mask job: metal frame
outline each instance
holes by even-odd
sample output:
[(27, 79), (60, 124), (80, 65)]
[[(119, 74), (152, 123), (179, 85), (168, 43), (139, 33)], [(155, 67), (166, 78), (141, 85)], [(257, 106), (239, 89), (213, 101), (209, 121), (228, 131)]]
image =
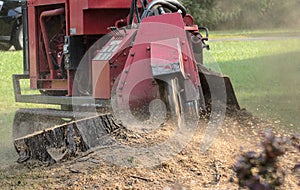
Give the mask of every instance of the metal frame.
[(110, 100), (99, 99), (95, 99), (90, 96), (73, 97), (63, 96), (50, 96), (35, 94), (27, 95), (23, 95), (21, 91), (20, 80), (29, 79), (31, 77), (27, 74), (16, 74), (14, 75), (13, 76), (13, 81), (15, 100), (16, 102), (29, 103), (42, 104), (63, 105), (89, 106), (104, 107), (109, 107), (110, 105)]
[(22, 15), (23, 29), (23, 68), (24, 74), (29, 74), (30, 69), (29, 66), (29, 49), (28, 32), (28, 12), (27, 1), (23, 1), (22, 4), (22, 9), (23, 17)]

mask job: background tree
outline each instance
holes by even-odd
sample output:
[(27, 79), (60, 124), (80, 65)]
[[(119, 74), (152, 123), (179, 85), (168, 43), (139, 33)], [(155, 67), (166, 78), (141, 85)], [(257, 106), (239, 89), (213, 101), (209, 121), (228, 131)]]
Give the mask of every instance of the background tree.
[(194, 18), (196, 23), (202, 26), (207, 26), (205, 27), (213, 28), (217, 25), (218, 21), (218, 11), (216, 10), (217, 6), (217, 0), (182, 0), (182, 2), (188, 10), (188, 12), (192, 14)]
[(197, 24), (206, 26), (212, 29), (244, 29), (267, 28), (274, 28), (295, 27), (300, 28), (300, 0), (288, 0), (284, 1), (280, 0), (224, 0), (220, 1), (214, 0), (182, 0), (183, 4), (187, 7), (188, 11), (193, 15)]

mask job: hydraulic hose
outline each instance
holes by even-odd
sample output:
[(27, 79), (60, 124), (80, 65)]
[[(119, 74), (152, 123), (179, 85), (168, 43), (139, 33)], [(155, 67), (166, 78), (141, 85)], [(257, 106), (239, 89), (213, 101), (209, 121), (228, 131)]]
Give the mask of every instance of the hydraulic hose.
[(132, 0), (130, 10), (129, 16), (130, 14), (129, 21), (129, 25), (130, 27), (133, 23), (135, 10), (134, 11), (135, 3), (136, 0)]
[(187, 13), (187, 11), (185, 7), (180, 3), (176, 0), (168, 0), (166, 1), (177, 7), (178, 9), (182, 11), (182, 15), (184, 18)]
[(154, 6), (159, 5), (161, 5), (169, 9), (174, 12), (175, 12), (179, 9), (175, 8), (177, 7), (173, 5), (164, 0), (155, 0), (151, 2), (143, 13), (141, 17), (141, 19), (143, 19), (149, 16), (149, 14)]
[(157, 5), (161, 5), (163, 7), (168, 9), (173, 12), (178, 12), (176, 11), (181, 10), (183, 18), (186, 14), (186, 10), (185, 7), (178, 2), (179, 1), (173, 0), (155, 0), (151, 2), (143, 13), (141, 19), (148, 17), (150, 12), (151, 12), (152, 8)]
[(61, 15), (65, 13), (65, 9), (63, 8), (59, 8), (52, 10), (44, 11), (41, 13), (39, 21), (40, 21), (41, 29), (42, 34), (45, 48), (46, 49), (46, 53), (47, 61), (49, 66), (50, 74), (51, 79), (55, 78), (55, 76), (54, 69), (55, 71), (54, 65), (55, 65), (52, 61), (51, 55), (50, 54), (50, 50), (49, 45), (50, 47), (48, 34), (46, 28), (46, 24), (44, 20), (44, 18), (56, 16)]

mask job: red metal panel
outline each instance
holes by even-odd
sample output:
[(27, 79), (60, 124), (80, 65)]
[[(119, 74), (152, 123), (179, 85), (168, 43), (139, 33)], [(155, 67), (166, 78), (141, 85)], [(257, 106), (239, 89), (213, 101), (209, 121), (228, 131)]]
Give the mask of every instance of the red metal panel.
[[(83, 11), (83, 32), (85, 35), (100, 34), (105, 34), (109, 32), (108, 27), (114, 26), (116, 21), (122, 19), (126, 18), (129, 13), (129, 9), (117, 9), (119, 10), (113, 9), (89, 9)], [(79, 34), (78, 31), (77, 34)]]
[(70, 11), (70, 6), (69, 1), (71, 0), (66, 0), (65, 8), (66, 22), (66, 35), (69, 36), (70, 34), (70, 15), (69, 17)]
[[(101, 0), (101, 3), (99, 3), (99, 0), (85, 0), (88, 1), (88, 8), (91, 9), (126, 9), (130, 8), (131, 4), (131, 0)], [(141, 7), (140, 1), (138, 1), (138, 7)], [(149, 0), (150, 3), (153, 0)]]
[(139, 33), (136, 38), (135, 43), (149, 43), (157, 41), (169, 39), (174, 38), (178, 38), (185, 39), (186, 33), (185, 35), (184, 27), (185, 25), (182, 19), (182, 18), (181, 14), (177, 13), (172, 13), (174, 14), (167, 14), (158, 16), (148, 17), (144, 19), (143, 20), (141, 26), (140, 24)]
[(37, 24), (35, 7), (33, 6), (29, 6), (28, 4), (28, 31), (29, 47), (30, 67), (30, 86), (32, 89), (36, 89), (37, 87), (38, 71), (38, 67), (37, 65), (38, 63), (37, 39)]
[(159, 41), (151, 43), (150, 49), (151, 53), (151, 62), (152, 72), (154, 76), (166, 75), (167, 74), (178, 73), (182, 72), (183, 77), (184, 76), (183, 67), (183, 63), (180, 42), (178, 38), (175, 38), (166, 40), (162, 41)]
[[(71, 30), (71, 35), (82, 35), (105, 34), (108, 32), (107, 27), (114, 26), (115, 22), (121, 19), (125, 19), (129, 13), (130, 8), (131, 4), (131, 0), (100, 0), (102, 1), (96, 0), (72, 0), (69, 5), (70, 15), (70, 23), (69, 27)], [(140, 2), (139, 5), (140, 8)]]
[(110, 68), (109, 61), (93, 60), (92, 63), (93, 83), (93, 97), (96, 98), (106, 99), (110, 99), (111, 94), (110, 85)]
[[(182, 15), (179, 13), (173, 13), (169, 14), (166, 14), (158, 16), (148, 17), (143, 20), (140, 26), (138, 33), (136, 37), (135, 44), (151, 43), (154, 42), (166, 40), (174, 38), (178, 38), (180, 41), (181, 50), (184, 67), (184, 76), (189, 77), (195, 85), (199, 85), (200, 83), (198, 75), (196, 66), (193, 62), (193, 58), (187, 37), (185, 29), (185, 24), (183, 21)], [(162, 54), (167, 52), (161, 52)]]
[(27, 0), (28, 7), (29, 6), (38, 6), (47, 5), (60, 4), (65, 3), (65, 0)]
[(101, 3), (99, 3), (99, 0), (86, 0), (88, 4), (88, 8), (91, 9), (95, 8), (97, 9), (101, 8), (108, 9), (114, 8), (115, 9), (126, 8), (130, 8), (131, 2), (131, 0), (101, 0)]
[(114, 83), (122, 72), (130, 49), (130, 45), (133, 37), (136, 31), (135, 29), (127, 30), (126, 35), (123, 30), (118, 32), (124, 36), (122, 37), (114, 37), (108, 42), (106, 44), (102, 49), (97, 51), (97, 55), (93, 58), (92, 65), (93, 93), (94, 98), (109, 99), (111, 95), (110, 93)]
[(156, 16), (150, 17), (146, 17), (148, 18), (143, 19), (143, 23), (150, 23), (155, 22), (165, 24), (171, 25), (179, 27), (183, 29), (185, 25), (185, 23), (183, 21), (182, 15), (179, 13), (173, 13), (171, 14), (167, 14)]
[(196, 86), (200, 84), (197, 70), (193, 61), (191, 52), (185, 29), (185, 23), (183, 22), (182, 15), (178, 13), (171, 14), (165, 14), (165, 15), (149, 17), (143, 20), (138, 30), (134, 44), (130, 52), (124, 68), (124, 72), (122, 72), (117, 88), (118, 104), (121, 107), (126, 108), (128, 102), (134, 107), (139, 106), (140, 102), (142, 102), (144, 106), (159, 95), (158, 87), (154, 80), (151, 66), (156, 64), (155, 61), (161, 61), (158, 66), (169, 66), (166, 63), (176, 62), (181, 65), (179, 70), (184, 73), (185, 77), (191, 79), (192, 83)]
[(118, 98), (118, 104), (119, 108), (124, 109), (128, 106), (132, 108), (140, 108), (145, 105), (149, 105), (150, 102), (155, 99), (159, 97), (158, 85), (154, 81), (150, 64), (150, 51), (147, 51), (148, 47), (150, 47), (150, 44), (139, 44), (133, 46), (127, 59), (126, 64), (122, 73), (116, 90)]
[[(84, 24), (83, 19), (84, 21), (83, 14), (83, 9), (87, 9), (88, 5), (86, 0), (72, 0), (69, 5), (70, 13), (70, 29), (76, 30), (76, 34), (81, 35), (79, 34), (84, 34), (84, 28), (83, 26)], [(74, 31), (73, 32), (74, 34)]]

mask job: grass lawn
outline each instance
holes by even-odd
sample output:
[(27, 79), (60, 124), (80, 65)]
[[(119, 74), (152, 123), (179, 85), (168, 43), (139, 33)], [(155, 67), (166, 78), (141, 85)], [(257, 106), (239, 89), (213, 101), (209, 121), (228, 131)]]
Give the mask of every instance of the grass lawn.
[(22, 107), (22, 105), (15, 103), (13, 91), (12, 79), (11, 75), (14, 73), (22, 73), (22, 51), (13, 51), (1, 52), (0, 50), (0, 148), (0, 162), (4, 161), (14, 157), (12, 156), (16, 154), (12, 147), (12, 123), (15, 111), (20, 107)]
[[(245, 108), (257, 115), (272, 119), (281, 125), (286, 127), (299, 129), (300, 121), (299, 115), (300, 111), (300, 75), (300, 39), (288, 39), (290, 40), (256, 41), (239, 41), (209, 42), (211, 49), (208, 57), (216, 60), (217, 64), (223, 73), (230, 76), (234, 86), (240, 106)], [(14, 113), (18, 108), (25, 107), (32, 107), (35, 105), (15, 103), (14, 99), (12, 81), (12, 74), (22, 73), (22, 51), (12, 51), (0, 52), (0, 163), (4, 160), (11, 159), (13, 161), (17, 158), (12, 146), (12, 125)], [(215, 38), (247, 36), (254, 36), (272, 33), (272, 31), (258, 32), (229, 32), (225, 33), (215, 32), (211, 35)], [(296, 33), (299, 31), (291, 31), (290, 33)], [(24, 82), (23, 85), (29, 84)], [(281, 32), (274, 32), (277, 34)]]
[(226, 38), (235, 38), (240, 37), (238, 38), (255, 37), (271, 37), (269, 36), (276, 37), (283, 37), (300, 36), (300, 28), (297, 28), (293, 29), (287, 29), (267, 30), (245, 30), (219, 31), (211, 31), (210, 33), (210, 37), (211, 39)]
[(236, 41), (216, 42), (210, 43), (212, 56), (216, 59), (219, 67), (224, 74), (229, 75), (233, 83), (241, 107), (248, 109), (253, 113), (268, 119), (272, 119), (281, 126), (299, 129), (300, 121), (299, 115), (300, 111), (300, 39), (288, 39), (290, 40), (256, 41)]

